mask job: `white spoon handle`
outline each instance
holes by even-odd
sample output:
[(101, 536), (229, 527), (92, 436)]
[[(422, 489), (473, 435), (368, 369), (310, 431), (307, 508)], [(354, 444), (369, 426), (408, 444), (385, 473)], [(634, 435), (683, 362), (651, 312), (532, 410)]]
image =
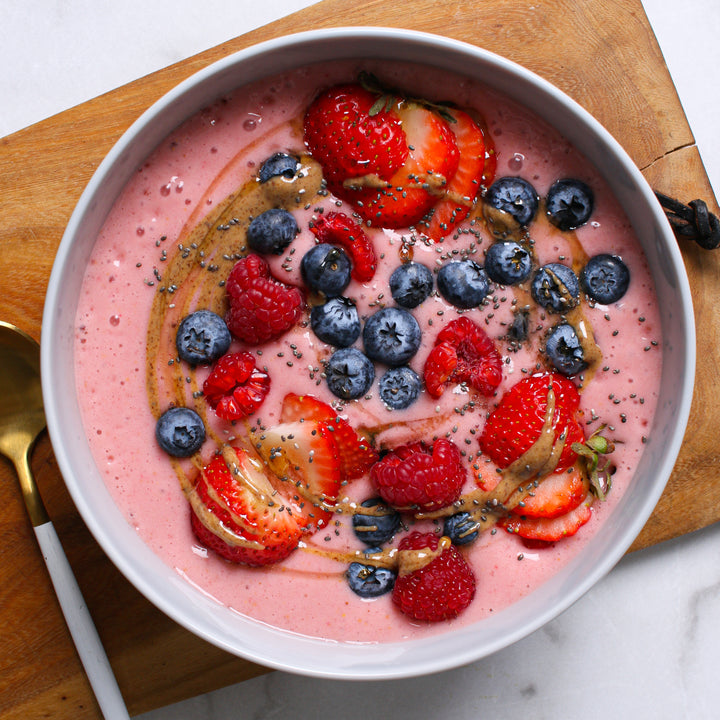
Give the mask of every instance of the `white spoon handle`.
[(73, 640), (100, 707), (106, 720), (129, 720), (129, 716), (108, 659), (69, 563), (59, 540), (52, 521), (33, 527)]

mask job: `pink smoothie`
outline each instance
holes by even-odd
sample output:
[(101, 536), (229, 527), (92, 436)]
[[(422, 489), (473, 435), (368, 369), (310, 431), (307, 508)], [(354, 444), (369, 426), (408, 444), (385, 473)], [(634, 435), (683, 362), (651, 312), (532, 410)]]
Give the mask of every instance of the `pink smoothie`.
[[(89, 262), (77, 313), (76, 375), (85, 426), (94, 457), (117, 504), (146, 543), (185, 579), (236, 612), (301, 635), (356, 642), (386, 642), (436, 633), (488, 617), (533, 591), (591, 541), (632, 480), (656, 406), (662, 358), (660, 328), (654, 289), (644, 256), (619, 205), (597, 173), (557, 132), (524, 109), (478, 83), (428, 68), (347, 63), (301, 69), (245, 88), (203, 110), (166, 139), (137, 172), (118, 199), (99, 236)], [(603, 360), (581, 389), (587, 436), (604, 422), (617, 447), (612, 459), (617, 468), (607, 501), (592, 503), (592, 519), (575, 536), (541, 549), (527, 549), (517, 537), (503, 531), (487, 532), (463, 551), (478, 577), (474, 603), (457, 620), (433, 625), (413, 623), (396, 611), (389, 596), (363, 601), (347, 588), (343, 563), (301, 547), (280, 565), (257, 569), (229, 564), (200, 545), (190, 531), (189, 508), (174, 465), (155, 443), (155, 418), (148, 397), (145, 368), (150, 361), (161, 407), (181, 396), (189, 407), (208, 370), (192, 372), (175, 361), (174, 326), (196, 303), (201, 288), (207, 289), (214, 304), (222, 303), (222, 284), (235, 260), (229, 254), (195, 246), (196, 227), (234, 192), (253, 179), (261, 163), (275, 151), (303, 153), (302, 114), (319, 87), (355, 79), (360, 68), (373, 72), (389, 85), (406, 88), (410, 95), (452, 102), (481, 112), (498, 153), (497, 175), (520, 175), (532, 183), (541, 197), (558, 177), (576, 177), (594, 188), (596, 206), (590, 223), (569, 234), (560, 232), (543, 219), (529, 226), (538, 263), (565, 262), (602, 252), (620, 255), (631, 271), (629, 292), (614, 306), (582, 304)], [(473, 487), (474, 466), (487, 467), (476, 441), (487, 413), (497, 403), (458, 386), (436, 399), (425, 393), (406, 411), (390, 411), (377, 396), (377, 380), (384, 370), (378, 367), (369, 398), (342, 403), (341, 412), (356, 428), (396, 425), (377, 436), (381, 447), (448, 436), (462, 449), (468, 468), (468, 489)], [(253, 421), (268, 427), (278, 422), (282, 398), (289, 392), (312, 394), (338, 405), (321, 376), (322, 362), (332, 350), (317, 339), (305, 320), (276, 341), (252, 350), (271, 375), (271, 390)], [(536, 308), (531, 316), (531, 341), (515, 352), (504, 339), (516, 304), (528, 296), (498, 286), (482, 307), (464, 312), (494, 338), (505, 362), (499, 396), (536, 367), (544, 327), (556, 322)], [(356, 299), (362, 319), (384, 304), (392, 305), (387, 279), (400, 262), (399, 249), (413, 234), (367, 227), (381, 261), (374, 279), (363, 285), (352, 280), (344, 294)], [(413, 242), (414, 260), (434, 269), (462, 252), (480, 263), (493, 240), (480, 216), (441, 243)], [(336, 198), (322, 195), (291, 205), (301, 231), (285, 254), (268, 258), (275, 277), (300, 286), (300, 258), (316, 242), (307, 225), (320, 209), (338, 210)], [(420, 375), (438, 331), (460, 313), (435, 293), (413, 312), (423, 331), (422, 347), (409, 364)], [(336, 515), (331, 524), (303, 542), (314, 548), (359, 551), (349, 516)], [(208, 414), (211, 436), (229, 444), (240, 430)], [(351, 502), (375, 496), (367, 478), (352, 482), (344, 491)], [(188, 258), (193, 261), (192, 281), (173, 287), (174, 268)], [(148, 355), (148, 327), (160, 306), (160, 344)], [(441, 531), (442, 522), (424, 520), (411, 528)], [(206, 461), (218, 444), (208, 441), (201, 454)], [(237, 231), (236, 253), (244, 253), (242, 230)], [(180, 463), (181, 472), (194, 473), (190, 463)], [(232, 350), (247, 349), (235, 341)]]

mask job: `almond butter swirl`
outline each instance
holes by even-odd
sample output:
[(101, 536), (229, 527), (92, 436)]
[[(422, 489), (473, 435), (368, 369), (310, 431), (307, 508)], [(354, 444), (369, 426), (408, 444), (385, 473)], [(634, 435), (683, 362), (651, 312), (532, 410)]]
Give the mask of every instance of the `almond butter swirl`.
[[(322, 187), (322, 173), (318, 164), (308, 156), (302, 156), (299, 170), (293, 178), (276, 177), (265, 183), (253, 179), (231, 194), (200, 222), (183, 234), (176, 253), (168, 259), (163, 275), (164, 292), (156, 292), (147, 331), (146, 387), (151, 411), (158, 418), (169, 404), (185, 405), (188, 391), (192, 393), (194, 406), (208, 429), (208, 406), (202, 396), (195, 371), (173, 360), (177, 355), (174, 342), (176, 328), (184, 317), (198, 307), (205, 307), (223, 316), (227, 307), (222, 279), (227, 277), (234, 263), (246, 253), (246, 231), (251, 218), (273, 207), (294, 208), (314, 201)], [(173, 460), (173, 468), (186, 495), (192, 495), (193, 486), (184, 463)], [(209, 437), (219, 449), (227, 442), (209, 430)], [(202, 466), (202, 460), (196, 454), (191, 463), (199, 470)]]

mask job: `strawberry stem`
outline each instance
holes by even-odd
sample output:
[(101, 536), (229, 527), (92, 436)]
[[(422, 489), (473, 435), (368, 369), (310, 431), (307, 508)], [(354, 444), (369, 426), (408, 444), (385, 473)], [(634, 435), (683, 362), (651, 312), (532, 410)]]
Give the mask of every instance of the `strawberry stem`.
[(450, 110), (452, 103), (448, 102), (434, 102), (426, 99), (409, 96), (400, 90), (384, 86), (374, 74), (362, 70), (358, 77), (358, 82), (365, 90), (379, 96), (377, 101), (371, 107), (369, 114), (372, 117), (382, 112), (389, 112), (398, 101), (402, 100), (420, 105), (436, 113), (446, 121), (452, 123), (457, 122)]
[(601, 456), (606, 456), (614, 451), (616, 445), (600, 434), (605, 429), (606, 425), (602, 425), (589, 437), (585, 443), (573, 443), (572, 448), (580, 457), (585, 466), (585, 470), (590, 482), (590, 488), (599, 500), (604, 501), (612, 483), (612, 475), (616, 469), (606, 457), (604, 464), (600, 466)]

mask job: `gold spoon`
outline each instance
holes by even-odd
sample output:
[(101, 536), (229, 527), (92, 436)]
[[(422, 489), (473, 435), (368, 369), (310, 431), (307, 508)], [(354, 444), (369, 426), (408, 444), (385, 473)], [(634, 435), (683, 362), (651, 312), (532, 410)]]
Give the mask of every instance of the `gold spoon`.
[(0, 452), (12, 461), (16, 468), (28, 513), (68, 626), (89, 680), (104, 716), (108, 720), (124, 720), (129, 716), (105, 652), (72, 571), (40, 496), (29, 463), (30, 454), (38, 436), (46, 424), (41, 390), (39, 346), (31, 337), (11, 324), (0, 321)]

